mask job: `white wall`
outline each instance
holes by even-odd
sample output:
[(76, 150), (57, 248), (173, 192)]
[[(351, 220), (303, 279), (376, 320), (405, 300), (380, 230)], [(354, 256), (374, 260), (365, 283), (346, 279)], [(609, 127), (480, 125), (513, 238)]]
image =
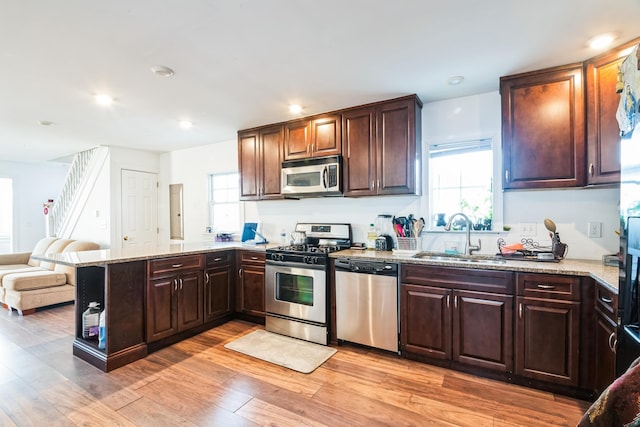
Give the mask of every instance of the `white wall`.
[(0, 161), (0, 177), (13, 179), (14, 206), (13, 211), (14, 252), (27, 252), (33, 249), (37, 241), (45, 236), (45, 221), (43, 211), (43, 203), (50, 199), (56, 199), (61, 189), (69, 169), (69, 164), (50, 162), (34, 164), (28, 163)]
[[(502, 237), (509, 242), (516, 242), (522, 239), (520, 223), (536, 223), (537, 235), (532, 237), (547, 245), (548, 235), (542, 221), (548, 217), (555, 221), (562, 240), (570, 246), (568, 256), (573, 258), (600, 259), (603, 254), (617, 252), (618, 241), (613, 232), (617, 227), (618, 190), (614, 188), (600, 189), (514, 191), (504, 192), (503, 223), (512, 227), (510, 233), (474, 233), (473, 240), (482, 239), (483, 253), (495, 253), (497, 249), (497, 238)], [(368, 225), (382, 212), (398, 216), (411, 214), (427, 217), (428, 203), (426, 172), (423, 167), (423, 196), (396, 196), (349, 198), (333, 198), (248, 202), (244, 203), (245, 221), (261, 221), (264, 233), (271, 242), (280, 242), (280, 232), (291, 233), (296, 222), (313, 221), (352, 223), (354, 241), (365, 242)], [(237, 142), (234, 140), (202, 147), (176, 151), (162, 155), (161, 195), (163, 200), (161, 231), (168, 236), (168, 185), (182, 183), (185, 191), (185, 241), (201, 241), (208, 222), (207, 189), (206, 176), (210, 173), (237, 171)], [(423, 109), (423, 160), (427, 159), (426, 146), (430, 143), (492, 137), (497, 148), (495, 156), (496, 183), (500, 184), (501, 152), (500, 96), (497, 91), (485, 94), (448, 100), (426, 104)], [(454, 239), (463, 240), (464, 236), (454, 233), (426, 233), (423, 239), (423, 248), (442, 251), (446, 241)], [(589, 239), (586, 234), (588, 220), (603, 222), (603, 238)], [(502, 225), (498, 217), (497, 225), (501, 229)], [(497, 202), (496, 209), (502, 208)]]

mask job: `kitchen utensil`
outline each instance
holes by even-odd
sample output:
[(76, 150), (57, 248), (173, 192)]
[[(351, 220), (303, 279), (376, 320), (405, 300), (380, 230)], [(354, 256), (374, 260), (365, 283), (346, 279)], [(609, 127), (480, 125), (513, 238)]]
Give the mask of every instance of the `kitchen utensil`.
[(556, 224), (551, 219), (545, 218), (544, 220), (544, 224), (548, 231), (552, 232), (550, 233), (555, 233), (556, 231)]
[(376, 240), (376, 251), (390, 251), (392, 250), (394, 245), (392, 237), (388, 235), (380, 235)]
[(398, 223), (397, 223), (393, 225), (395, 226), (394, 227), (396, 235), (401, 237), (405, 237), (404, 229), (402, 225)]

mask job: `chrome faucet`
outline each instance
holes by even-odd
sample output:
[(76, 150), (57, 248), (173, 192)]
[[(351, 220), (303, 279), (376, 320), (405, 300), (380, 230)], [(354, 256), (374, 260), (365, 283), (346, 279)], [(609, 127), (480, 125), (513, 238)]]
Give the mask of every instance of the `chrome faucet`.
[(465, 219), (466, 223), (466, 236), (465, 255), (471, 256), (474, 251), (479, 251), (481, 248), (481, 242), (479, 238), (478, 242), (478, 246), (471, 244), (470, 232), (472, 227), (472, 223), (468, 217), (464, 213), (460, 212), (454, 214), (450, 216), (448, 223), (445, 225), (444, 230), (450, 232), (453, 221), (456, 216), (461, 216)]

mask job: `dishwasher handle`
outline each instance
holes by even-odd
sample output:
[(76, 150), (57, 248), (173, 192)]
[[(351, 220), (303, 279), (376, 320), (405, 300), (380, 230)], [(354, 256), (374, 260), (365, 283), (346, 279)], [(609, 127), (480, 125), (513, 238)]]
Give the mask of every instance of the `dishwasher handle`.
[(335, 262), (336, 271), (346, 271), (354, 273), (368, 274), (385, 275), (396, 276), (398, 271), (398, 264), (380, 261), (354, 260), (347, 258), (338, 258)]

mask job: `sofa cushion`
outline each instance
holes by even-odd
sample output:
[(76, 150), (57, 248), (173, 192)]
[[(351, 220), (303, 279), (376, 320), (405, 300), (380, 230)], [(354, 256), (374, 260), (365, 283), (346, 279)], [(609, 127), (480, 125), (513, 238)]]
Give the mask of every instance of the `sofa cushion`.
[[(74, 241), (70, 239), (58, 239), (50, 245), (45, 252), (45, 255), (49, 255), (61, 253), (67, 246)], [(53, 270), (56, 264), (51, 262), (45, 261), (41, 261), (40, 266), (42, 268)]]
[(33, 267), (26, 265), (28, 266), (23, 267), (19, 267), (14, 269), (0, 269), (0, 287), (2, 287), (2, 281), (5, 275), (20, 273), (26, 272), (39, 271), (43, 270), (39, 267)]
[(36, 271), (9, 274), (3, 277), (2, 281), (2, 285), (6, 290), (21, 291), (44, 288), (54, 286), (62, 285), (66, 283), (66, 275), (63, 273), (47, 270), (40, 270)]
[[(31, 253), (33, 255), (43, 255), (52, 243), (59, 239), (55, 237), (45, 237), (38, 242)], [(30, 258), (28, 262), (29, 266), (39, 266), (41, 261)]]
[(36, 266), (33, 266), (33, 267), (28, 264), (6, 264), (4, 265), (0, 265), (0, 274), (1, 274), (6, 271), (22, 269), (31, 268), (40, 268)]
[(96, 250), (100, 249), (100, 245), (96, 243), (87, 241), (78, 240), (74, 241), (65, 247), (62, 252), (66, 253), (69, 252), (76, 252), (83, 251)]

